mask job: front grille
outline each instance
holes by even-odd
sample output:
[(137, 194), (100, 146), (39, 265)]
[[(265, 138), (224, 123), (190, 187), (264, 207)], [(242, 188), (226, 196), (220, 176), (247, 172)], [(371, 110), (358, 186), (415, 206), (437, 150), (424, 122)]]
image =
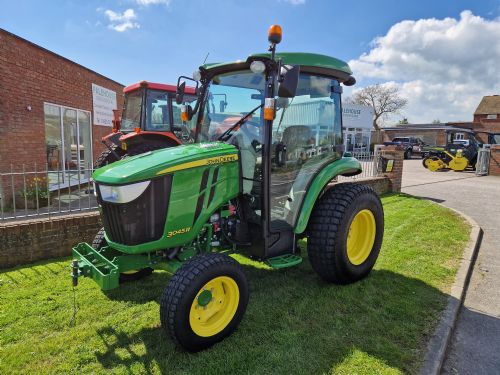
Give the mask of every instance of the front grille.
[(160, 178), (153, 179), (147, 189), (137, 198), (131, 202), (119, 204), (107, 202), (102, 200), (99, 188), (97, 189), (98, 197), (98, 201), (102, 208), (102, 216), (105, 230), (109, 239), (114, 242), (126, 245), (134, 245), (154, 241), (160, 239), (163, 235), (171, 189), (172, 179), (172, 175), (167, 175)]

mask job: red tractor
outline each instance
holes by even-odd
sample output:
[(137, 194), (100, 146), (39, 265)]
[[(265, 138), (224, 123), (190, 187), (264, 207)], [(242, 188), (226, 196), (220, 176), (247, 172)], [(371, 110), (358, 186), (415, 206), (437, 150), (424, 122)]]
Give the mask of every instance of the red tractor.
[[(143, 81), (124, 88), (124, 110), (114, 110), (114, 116), (112, 133), (103, 137), (102, 141), (106, 148), (95, 162), (95, 169), (119, 160), (125, 156), (131, 156), (163, 148), (175, 146), (192, 141), (192, 128), (189, 123), (181, 120), (181, 106), (175, 102), (176, 86)], [(194, 102), (196, 98), (194, 88), (186, 88), (188, 102)]]

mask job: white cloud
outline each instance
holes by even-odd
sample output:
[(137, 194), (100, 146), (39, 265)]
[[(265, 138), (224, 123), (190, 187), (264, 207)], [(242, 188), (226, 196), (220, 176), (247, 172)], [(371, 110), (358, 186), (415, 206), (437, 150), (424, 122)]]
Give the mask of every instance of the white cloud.
[(172, 0), (136, 0), (136, 4), (144, 6), (161, 4), (164, 5), (170, 5), (171, 1)]
[(301, 5), (305, 4), (306, 0), (279, 0), (281, 1), (289, 3), (293, 5)]
[(404, 116), (414, 123), (430, 122), (438, 118), (442, 121), (472, 121), (472, 115), (482, 96), (500, 93), (500, 19), (488, 20), (474, 15), (469, 11), (463, 11), (458, 20), (453, 18), (437, 19), (422, 19), (415, 21), (402, 21), (392, 26), (385, 36), (377, 37), (372, 43), (370, 51), (349, 63), (362, 87), (363, 80), (389, 81), (388, 84), (400, 86), (402, 96), (408, 98), (409, 104), (403, 111)]
[(139, 23), (135, 22), (137, 16), (134, 10), (129, 8), (122, 13), (109, 10), (104, 11), (104, 13), (108, 18), (110, 22), (108, 26), (109, 28), (114, 30), (118, 32), (123, 32), (129, 29), (139, 28), (140, 27)]

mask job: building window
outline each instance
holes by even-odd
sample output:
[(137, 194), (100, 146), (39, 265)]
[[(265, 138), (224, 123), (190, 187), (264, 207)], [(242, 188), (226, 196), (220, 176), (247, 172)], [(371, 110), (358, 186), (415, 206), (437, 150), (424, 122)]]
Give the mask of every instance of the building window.
[(370, 129), (362, 128), (348, 128), (344, 130), (344, 142), (346, 151), (354, 153), (362, 153), (369, 152), (370, 148), (371, 137), (371, 133)]
[(498, 115), (496, 114), (488, 114), (486, 118), (487, 119), (497, 119)]
[(54, 189), (58, 187), (76, 185), (89, 180), (92, 163), (91, 124), (91, 112), (48, 103), (44, 103), (46, 149), (47, 165), (49, 173), (49, 182), (50, 188)]

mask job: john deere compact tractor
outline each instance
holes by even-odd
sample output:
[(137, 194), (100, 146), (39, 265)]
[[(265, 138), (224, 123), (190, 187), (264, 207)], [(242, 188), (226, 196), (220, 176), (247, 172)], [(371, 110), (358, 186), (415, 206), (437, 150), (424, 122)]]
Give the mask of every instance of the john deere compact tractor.
[(119, 287), (121, 281), (146, 275), (155, 270), (164, 270), (173, 274), (161, 297), (160, 312), (162, 326), (178, 344), (190, 351), (201, 350), (225, 338), (235, 330), (245, 313), (249, 295), (248, 283), (242, 268), (229, 254), (235, 252), (266, 263), (276, 269), (298, 265), (302, 260), (297, 241), (306, 237), (308, 257), (313, 268), (324, 281), (340, 284), (352, 283), (368, 275), (375, 263), (381, 246), (384, 228), (383, 210), (378, 196), (368, 186), (349, 184), (330, 184), (336, 176), (351, 176), (361, 173), (361, 164), (343, 150), (342, 138), (341, 101), (342, 84), (352, 86), (355, 82), (348, 64), (332, 57), (307, 53), (275, 53), (276, 46), (281, 40), (281, 27), (274, 25), (269, 30), (269, 53), (252, 55), (243, 61), (202, 65), (194, 75), (197, 97), (194, 108), (183, 100), (187, 76), (178, 80), (176, 101), (183, 105), (182, 119), (193, 124), (194, 142), (127, 158), (98, 169), (93, 176), (104, 225), (92, 244), (80, 243), (74, 249), (73, 276), (75, 284), (80, 276), (90, 277), (104, 290)]

